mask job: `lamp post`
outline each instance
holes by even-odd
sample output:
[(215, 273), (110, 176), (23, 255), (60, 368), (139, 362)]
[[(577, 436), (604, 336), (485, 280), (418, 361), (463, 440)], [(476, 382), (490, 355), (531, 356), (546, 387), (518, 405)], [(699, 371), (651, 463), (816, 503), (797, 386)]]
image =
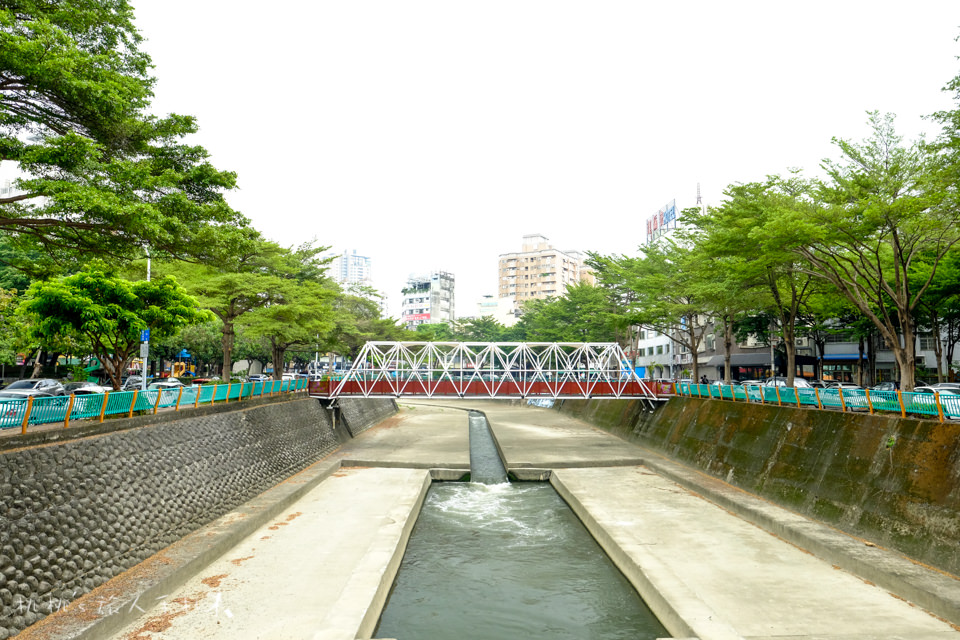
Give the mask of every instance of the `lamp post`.
[[(146, 392), (147, 384), (147, 368), (149, 353), (149, 329), (141, 334), (141, 348), (142, 369), (141, 378), (141, 390)], [(146, 280), (149, 282), (151, 278), (151, 260), (148, 247), (145, 247), (147, 262)]]

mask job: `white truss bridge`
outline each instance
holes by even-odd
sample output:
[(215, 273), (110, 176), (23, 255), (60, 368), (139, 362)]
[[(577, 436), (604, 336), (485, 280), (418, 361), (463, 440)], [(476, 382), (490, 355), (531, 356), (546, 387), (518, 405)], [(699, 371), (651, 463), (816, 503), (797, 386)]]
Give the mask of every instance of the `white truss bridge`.
[(329, 400), (343, 397), (396, 397), (523, 398), (639, 398), (650, 401), (663, 400), (634, 371), (621, 347), (615, 343), (494, 343), (469, 342), (367, 342), (354, 360), (351, 368), (343, 375), (309, 382), (309, 395)]

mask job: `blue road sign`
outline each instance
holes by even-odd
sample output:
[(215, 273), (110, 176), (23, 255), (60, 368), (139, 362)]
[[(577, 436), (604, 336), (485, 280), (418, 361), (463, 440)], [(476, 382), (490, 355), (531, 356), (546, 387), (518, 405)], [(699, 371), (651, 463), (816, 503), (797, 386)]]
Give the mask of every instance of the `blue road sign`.
[(148, 342), (150, 338), (150, 329), (146, 329), (141, 331), (141, 336), (140, 338), (141, 342)]

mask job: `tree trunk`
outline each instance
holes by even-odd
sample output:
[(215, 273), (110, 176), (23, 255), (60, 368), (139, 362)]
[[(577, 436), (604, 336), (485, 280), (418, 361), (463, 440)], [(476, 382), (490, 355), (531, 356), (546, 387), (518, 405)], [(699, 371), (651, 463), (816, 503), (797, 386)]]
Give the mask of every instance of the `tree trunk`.
[(857, 374), (857, 383), (860, 387), (864, 386), (863, 367), (865, 360), (865, 343), (863, 335), (858, 336), (858, 351)]
[(912, 321), (908, 318), (903, 324), (903, 344), (896, 343), (892, 345), (895, 357), (900, 368), (901, 378), (901, 390), (912, 392), (915, 387), (916, 375), (916, 336), (912, 325)]
[(725, 315), (723, 320), (724, 330), (724, 380), (729, 384), (732, 380), (731, 354), (731, 350), (733, 342), (732, 323), (729, 315)]
[(231, 379), (232, 369), (232, 354), (235, 338), (235, 331), (233, 323), (225, 321), (223, 323), (223, 334), (221, 343), (223, 354), (222, 372), (221, 377), (222, 381), (227, 382)]
[(867, 345), (868, 373), (867, 382), (869, 386), (873, 386), (877, 384), (876, 377), (876, 364), (878, 345), (878, 337), (875, 330), (871, 330), (867, 337)]
[(784, 325), (783, 332), (786, 360), (786, 385), (793, 388), (796, 372), (796, 344), (795, 327), (792, 322)]
[(43, 357), (45, 353), (42, 349), (38, 349), (34, 364), (30, 378), (35, 379), (39, 377), (42, 371), (43, 363)]
[(275, 380), (282, 380), (285, 348), (276, 343), (271, 345), (271, 353)]
[(937, 372), (938, 382), (944, 382), (943, 351), (943, 346), (940, 338), (941, 334), (941, 324), (939, 316), (935, 311), (931, 315), (931, 328), (934, 347), (933, 351), (937, 362)]

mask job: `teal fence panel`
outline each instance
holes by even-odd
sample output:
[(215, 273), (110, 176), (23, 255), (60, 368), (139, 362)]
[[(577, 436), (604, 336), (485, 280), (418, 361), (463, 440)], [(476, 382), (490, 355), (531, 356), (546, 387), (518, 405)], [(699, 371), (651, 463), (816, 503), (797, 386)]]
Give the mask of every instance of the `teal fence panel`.
[(215, 391), (213, 397), (213, 402), (227, 401), (228, 397), (228, 384), (219, 384), (215, 386)]
[(134, 409), (135, 412), (146, 411), (152, 411), (157, 400), (157, 396), (156, 392), (146, 391), (140, 391), (137, 395), (135, 400)]
[(900, 413), (901, 409), (900, 404), (896, 391), (870, 391), (869, 394), (870, 401), (875, 411), (888, 411)]
[(939, 396), (945, 419), (946, 418), (960, 418), (960, 395), (946, 393)]
[(746, 394), (750, 402), (758, 402), (758, 403), (762, 401), (762, 388), (758, 385), (750, 385), (744, 387), (745, 394)]
[(189, 387), (185, 387), (180, 397), (179, 406), (182, 407), (186, 407), (193, 406), (196, 402), (197, 396), (200, 394), (202, 387), (198, 386), (193, 386)]
[(820, 389), (819, 392), (822, 406), (826, 408), (842, 408), (842, 406), (838, 389)]
[(938, 416), (938, 411), (934, 394), (926, 393), (902, 393), (905, 408), (908, 413), (918, 414), (922, 416)]
[(217, 385), (204, 385), (199, 388), (199, 398), (194, 401), (195, 403), (206, 404), (211, 402), (215, 394)]
[(107, 402), (106, 415), (114, 415), (124, 413), (129, 413), (131, 404), (133, 401), (134, 396), (139, 393), (135, 391), (128, 391), (126, 392), (111, 392), (108, 397)]
[(866, 411), (869, 409), (865, 391), (861, 389), (848, 389), (842, 391), (843, 395), (843, 400), (847, 410), (860, 411)]
[(34, 397), (33, 405), (30, 413), (29, 424), (42, 424), (54, 422), (61, 422), (66, 419), (67, 411), (69, 404), (69, 396), (43, 397)]
[(228, 400), (235, 400), (241, 398), (242, 387), (242, 383), (236, 383), (232, 384), (227, 385), (228, 390), (227, 397)]
[(75, 396), (73, 406), (70, 415), (71, 420), (80, 419), (98, 418), (106, 398), (105, 394), (81, 394)]
[(779, 394), (781, 403), (783, 404), (798, 405), (797, 398), (796, 389), (791, 387), (779, 387)]
[(0, 401), (0, 429), (4, 429), (18, 427), (22, 427), (27, 405), (27, 399), (5, 399)]
[(818, 406), (817, 393), (814, 388), (799, 388), (795, 390), (800, 399), (800, 404), (803, 406), (811, 406), (816, 407)]

